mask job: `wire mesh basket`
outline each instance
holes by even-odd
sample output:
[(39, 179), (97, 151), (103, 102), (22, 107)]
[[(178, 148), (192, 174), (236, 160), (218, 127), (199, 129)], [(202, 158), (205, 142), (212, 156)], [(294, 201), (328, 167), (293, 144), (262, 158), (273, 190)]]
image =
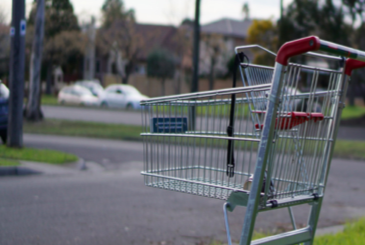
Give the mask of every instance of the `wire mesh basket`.
[[(271, 87), (270, 83), (274, 68), (249, 64), (241, 65), (241, 73), (244, 87), (156, 98), (141, 102), (145, 109), (143, 113), (144, 165), (145, 184), (149, 186), (226, 200), (232, 191), (245, 193), (249, 193), (257, 156), (268, 97)], [(295, 64), (290, 64), (287, 70), (280, 97), (280, 104), (277, 113), (274, 138), (271, 144), (270, 156), (266, 171), (268, 185), (262, 187), (263, 208), (267, 200), (289, 198), (292, 202), (296, 198), (320, 193), (323, 183), (319, 182), (324, 171), (329, 142), (333, 140), (331, 132), (333, 118), (337, 107), (340, 88), (336, 85), (341, 76), (340, 72), (328, 69), (322, 69)], [(303, 93), (298, 90), (298, 78), (305, 74), (311, 81), (310, 91)], [(320, 77), (327, 80), (327, 91), (319, 90), (317, 86)], [(227, 129), (231, 119), (232, 116), (234, 131), (231, 136)], [(232, 177), (228, 172), (233, 161), (234, 167)], [(236, 97), (232, 105), (232, 95)], [(231, 110), (234, 105), (233, 116)]]

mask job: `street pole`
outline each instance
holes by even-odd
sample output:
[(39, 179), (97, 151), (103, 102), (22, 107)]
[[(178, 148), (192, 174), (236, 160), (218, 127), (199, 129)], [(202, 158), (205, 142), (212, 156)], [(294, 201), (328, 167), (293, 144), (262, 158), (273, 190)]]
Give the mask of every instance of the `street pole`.
[[(191, 92), (194, 92), (193, 93), (198, 91), (198, 87), (199, 65), (199, 53), (200, 33), (200, 25), (199, 21), (200, 15), (200, 0), (196, 0), (195, 12), (194, 31), (193, 52), (193, 74), (191, 86)], [(190, 115), (191, 119), (191, 129), (194, 130), (195, 128), (195, 121), (196, 115), (194, 106), (192, 106)]]
[(44, 0), (37, 0), (37, 6), (35, 20), (35, 34), (34, 36), (32, 50), (30, 66), (30, 74), (29, 89), (27, 105), (26, 114), (27, 119), (33, 121), (40, 121), (43, 117), (40, 106), (41, 84), (41, 65), (43, 44), (44, 30), (44, 13), (45, 9), (44, 4)]
[(10, 147), (23, 147), (23, 110), (24, 88), (24, 76), (25, 46), (25, 34), (26, 30), (25, 11), (25, 0), (13, 0), (12, 13), (12, 21), (10, 34), (11, 36), (11, 48), (10, 63), (9, 86), (10, 90), (9, 105), (8, 132), (8, 140), (7, 145)]
[(199, 53), (200, 33), (200, 25), (199, 21), (200, 15), (200, 0), (196, 0), (195, 14), (194, 29), (193, 58), (193, 75), (191, 87), (191, 92), (196, 92), (198, 91), (198, 87), (199, 63)]

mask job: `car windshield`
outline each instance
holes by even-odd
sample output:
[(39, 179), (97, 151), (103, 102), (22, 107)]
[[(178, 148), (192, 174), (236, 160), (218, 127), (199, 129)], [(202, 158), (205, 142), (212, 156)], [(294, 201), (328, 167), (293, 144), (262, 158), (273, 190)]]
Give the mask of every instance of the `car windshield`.
[(78, 94), (83, 95), (93, 95), (90, 90), (89, 90), (85, 88), (84, 88), (80, 87), (82, 88), (77, 88), (76, 91)]
[(99, 90), (103, 90), (103, 87), (99, 84), (95, 82), (91, 82), (86, 81), (82, 82), (77, 82), (76, 85), (79, 85), (90, 89), (95, 91)]
[(126, 94), (131, 95), (138, 95), (142, 94), (136, 89), (137, 88), (131, 87), (127, 86), (129, 87), (123, 87), (123, 90)]

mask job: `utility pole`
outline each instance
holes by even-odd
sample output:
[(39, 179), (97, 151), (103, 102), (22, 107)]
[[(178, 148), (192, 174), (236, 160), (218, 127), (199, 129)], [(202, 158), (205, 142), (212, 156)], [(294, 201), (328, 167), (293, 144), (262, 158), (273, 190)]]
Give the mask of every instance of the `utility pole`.
[(25, 45), (26, 22), (25, 17), (25, 0), (13, 0), (12, 11), (12, 21), (10, 34), (11, 36), (11, 44), (10, 67), (9, 82), (10, 88), (9, 107), (8, 130), (8, 140), (7, 145), (10, 147), (23, 147), (23, 110), (24, 88), (24, 77)]
[(88, 38), (85, 53), (86, 53), (84, 57), (84, 66), (83, 79), (86, 80), (93, 80), (95, 77), (95, 40), (96, 36), (95, 21), (95, 17), (93, 16), (90, 23), (86, 25), (85, 31)]
[(37, 121), (41, 120), (43, 117), (40, 106), (41, 84), (41, 65), (43, 44), (44, 30), (44, 25), (45, 11), (44, 0), (37, 0), (37, 6), (35, 20), (35, 34), (34, 36), (32, 50), (30, 66), (30, 73), (29, 92), (26, 111), (26, 117), (28, 120)]
[[(200, 33), (200, 25), (199, 21), (200, 15), (200, 0), (196, 0), (195, 12), (194, 29), (193, 53), (193, 74), (191, 86), (191, 92), (197, 92), (198, 90), (198, 86), (199, 66), (199, 53)], [(196, 115), (195, 107), (193, 106), (192, 105), (190, 115), (191, 119), (190, 119), (192, 126), (191, 124), (191, 129), (194, 130), (195, 129)]]
[(199, 65), (199, 53), (200, 33), (200, 25), (199, 21), (200, 15), (200, 0), (196, 0), (195, 15), (194, 28), (194, 32), (193, 51), (193, 75), (191, 87), (191, 92), (197, 92), (198, 90), (198, 85)]

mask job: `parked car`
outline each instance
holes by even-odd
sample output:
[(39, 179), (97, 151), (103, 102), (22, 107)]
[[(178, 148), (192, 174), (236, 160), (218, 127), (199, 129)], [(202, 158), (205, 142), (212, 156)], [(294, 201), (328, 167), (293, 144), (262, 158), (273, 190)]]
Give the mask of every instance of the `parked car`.
[(7, 136), (8, 120), (8, 105), (9, 93), (9, 89), (0, 81), (0, 136), (2, 140), (3, 143), (5, 144), (7, 140)]
[(95, 106), (99, 106), (100, 102), (99, 98), (93, 95), (90, 90), (82, 86), (76, 85), (71, 85), (73, 86), (69, 86), (62, 88), (58, 95), (58, 103), (63, 104), (74, 104), (78, 105)]
[(101, 102), (101, 106), (108, 107), (116, 107), (130, 109), (139, 109), (141, 108), (140, 103), (140, 101), (148, 98), (147, 96), (143, 95), (134, 87), (130, 85), (112, 84), (114, 85), (109, 85), (105, 90), (105, 92)]
[(98, 82), (90, 80), (82, 80), (84, 81), (79, 81), (74, 84), (77, 85), (85, 87), (90, 90), (93, 95), (99, 97), (99, 98), (103, 96), (104, 92), (104, 88)]

